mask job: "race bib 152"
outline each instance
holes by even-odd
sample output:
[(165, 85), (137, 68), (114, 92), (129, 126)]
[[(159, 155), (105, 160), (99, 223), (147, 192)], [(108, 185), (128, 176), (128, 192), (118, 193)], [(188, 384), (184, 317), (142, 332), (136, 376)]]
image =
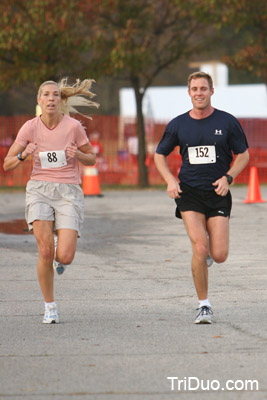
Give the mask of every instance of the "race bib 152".
[(216, 161), (216, 153), (215, 146), (213, 145), (211, 146), (202, 146), (190, 147), (188, 148), (188, 152), (189, 160), (190, 164), (204, 164), (215, 163)]

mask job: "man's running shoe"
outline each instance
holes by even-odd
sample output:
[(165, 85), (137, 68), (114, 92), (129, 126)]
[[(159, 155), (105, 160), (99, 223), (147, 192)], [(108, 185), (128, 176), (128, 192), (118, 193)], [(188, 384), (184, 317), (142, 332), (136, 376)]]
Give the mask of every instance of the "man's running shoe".
[(61, 264), (63, 263), (57, 262), (55, 259), (53, 262), (53, 267), (56, 271), (58, 275), (62, 275), (67, 268), (67, 265)]
[(59, 319), (57, 310), (57, 306), (55, 305), (47, 305), (45, 308), (45, 312), (43, 320), (43, 323), (48, 324), (59, 323)]
[(212, 324), (211, 317), (213, 314), (212, 310), (210, 307), (206, 306), (203, 306), (197, 309), (200, 311), (195, 320), (195, 324)]
[(208, 268), (209, 267), (213, 264), (214, 261), (213, 258), (209, 255), (208, 255), (206, 260)]
[[(67, 265), (65, 265), (59, 262), (54, 259), (53, 263), (53, 267), (56, 271), (58, 275), (62, 275), (66, 269), (67, 267)], [(55, 254), (56, 257), (56, 253), (57, 247), (58, 238), (55, 234), (54, 238)]]

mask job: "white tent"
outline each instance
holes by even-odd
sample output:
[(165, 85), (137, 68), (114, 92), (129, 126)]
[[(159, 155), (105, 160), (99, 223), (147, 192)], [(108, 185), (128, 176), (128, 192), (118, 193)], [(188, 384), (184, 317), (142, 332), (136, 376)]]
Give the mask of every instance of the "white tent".
[[(231, 85), (215, 87), (214, 95), (212, 97), (212, 105), (216, 108), (226, 111), (238, 118), (267, 118), (267, 90), (265, 84), (251, 84), (247, 85)], [(189, 96), (187, 92), (187, 87), (151, 87), (146, 92), (143, 103), (143, 113), (156, 121), (168, 121), (180, 114), (184, 113), (192, 108), (192, 104)], [(134, 93), (133, 89), (129, 88), (122, 88), (119, 93), (120, 101), (120, 115), (123, 117), (136, 117), (136, 109)]]

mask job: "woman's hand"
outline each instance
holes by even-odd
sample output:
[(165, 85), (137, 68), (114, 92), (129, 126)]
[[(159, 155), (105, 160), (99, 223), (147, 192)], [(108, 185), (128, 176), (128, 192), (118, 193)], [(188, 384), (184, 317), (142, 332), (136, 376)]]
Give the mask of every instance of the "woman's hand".
[(73, 142), (71, 142), (71, 144), (67, 146), (67, 148), (65, 150), (67, 157), (72, 158), (77, 158), (77, 155), (78, 149), (75, 143)]

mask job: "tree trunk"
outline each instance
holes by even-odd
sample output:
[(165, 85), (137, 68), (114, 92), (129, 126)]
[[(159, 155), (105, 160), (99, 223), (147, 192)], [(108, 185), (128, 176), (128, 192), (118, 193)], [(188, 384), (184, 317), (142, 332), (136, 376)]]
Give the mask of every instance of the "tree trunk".
[(145, 164), (146, 158), (146, 134), (145, 129), (144, 118), (142, 108), (142, 104), (144, 93), (140, 87), (140, 83), (138, 77), (131, 78), (131, 80), (135, 93), (136, 104), (137, 114), (137, 125), (138, 147), (138, 185), (142, 188), (149, 186), (148, 179), (148, 175), (147, 168)]

